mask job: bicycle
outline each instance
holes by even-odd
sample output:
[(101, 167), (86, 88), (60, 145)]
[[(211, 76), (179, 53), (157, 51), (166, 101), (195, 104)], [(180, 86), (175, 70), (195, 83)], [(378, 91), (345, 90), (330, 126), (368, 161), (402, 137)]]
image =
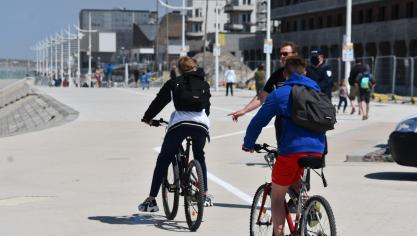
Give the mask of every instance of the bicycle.
[[(204, 194), (204, 177), (200, 162), (194, 159), (190, 161), (190, 150), (192, 143), (191, 137), (187, 137), (186, 140), (185, 148), (181, 145), (177, 154), (169, 166), (162, 183), (162, 198), (164, 211), (167, 219), (172, 220), (176, 217), (179, 205), (179, 195), (184, 196), (184, 204), (186, 220), (190, 231), (196, 231), (199, 227), (202, 221), (203, 215), (205, 195)], [(157, 127), (162, 125), (165, 126), (169, 123), (161, 118), (158, 120), (153, 120), (149, 125)]]
[[(293, 221), (287, 200), (285, 203), (286, 219), (290, 232), (290, 236), (336, 236), (336, 225), (334, 215), (329, 203), (324, 197), (317, 195), (309, 197), (308, 192), (310, 189), (310, 171), (311, 169), (322, 178), (324, 187), (328, 187), (322, 171), (320, 175), (315, 169), (324, 168), (324, 158), (312, 157), (306, 157), (300, 159), (297, 164), (304, 169), (302, 177), (301, 186), (299, 193), (290, 187), (287, 193), (288, 201), (292, 201), (296, 207), (295, 219)], [(271, 200), (270, 195), (272, 186), (271, 182), (267, 182), (257, 189), (252, 203), (250, 217), (250, 236), (261, 235), (274, 235), (273, 228), (271, 208)], [(275, 160), (278, 155), (278, 151), (267, 144), (256, 144), (254, 150), (259, 153), (267, 153), (264, 158), (271, 170)]]

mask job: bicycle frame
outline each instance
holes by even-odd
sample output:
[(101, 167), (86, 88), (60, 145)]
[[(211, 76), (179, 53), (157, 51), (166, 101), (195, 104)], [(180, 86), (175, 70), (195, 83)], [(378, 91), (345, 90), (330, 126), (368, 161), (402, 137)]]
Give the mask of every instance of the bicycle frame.
[[(186, 140), (185, 150), (182, 144), (179, 150), (179, 153), (181, 153), (184, 155), (177, 155), (176, 157), (176, 161), (179, 166), (180, 184), (182, 190), (184, 191), (185, 189), (184, 183), (186, 182), (185, 180), (186, 176), (186, 172), (188, 165), (189, 161), (190, 149), (192, 140), (191, 137), (187, 137)], [(183, 195), (183, 194), (184, 193), (180, 194)]]

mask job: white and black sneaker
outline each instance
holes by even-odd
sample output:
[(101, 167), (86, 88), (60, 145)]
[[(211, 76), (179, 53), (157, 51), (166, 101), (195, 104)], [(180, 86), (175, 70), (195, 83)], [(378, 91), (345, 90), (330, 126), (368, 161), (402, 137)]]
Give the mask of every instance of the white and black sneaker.
[(159, 210), (157, 203), (155, 199), (151, 199), (147, 198), (145, 201), (138, 206), (138, 210), (142, 212), (158, 212)]
[(205, 196), (204, 206), (206, 207), (210, 207), (213, 206), (213, 199), (214, 199), (213, 195), (207, 194)]

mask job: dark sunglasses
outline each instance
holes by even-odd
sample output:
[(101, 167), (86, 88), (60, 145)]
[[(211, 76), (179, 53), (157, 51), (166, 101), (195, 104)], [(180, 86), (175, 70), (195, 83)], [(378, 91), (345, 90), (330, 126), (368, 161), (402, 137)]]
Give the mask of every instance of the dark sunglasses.
[(289, 55), (291, 53), (295, 53), (293, 52), (280, 52), (279, 55), (281, 56), (285, 56), (285, 57)]

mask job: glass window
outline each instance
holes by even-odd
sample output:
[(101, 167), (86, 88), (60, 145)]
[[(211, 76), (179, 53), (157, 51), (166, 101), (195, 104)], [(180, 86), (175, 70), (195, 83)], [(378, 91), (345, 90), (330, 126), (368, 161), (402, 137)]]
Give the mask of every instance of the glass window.
[(367, 10), (367, 17), (366, 15), (367, 21), (368, 23), (373, 21), (373, 10), (374, 9), (370, 8), (368, 9)]
[(407, 18), (411, 18), (414, 17), (414, 10), (415, 10), (414, 6), (414, 2), (408, 2), (406, 5), (406, 16)]
[(409, 118), (403, 121), (398, 124), (395, 130), (401, 132), (417, 132), (417, 117), (411, 117), (413, 118)]
[(378, 21), (384, 21), (385, 19), (385, 7), (380, 7), (378, 13)]
[(391, 19), (394, 20), (399, 19), (399, 4), (394, 4), (393, 6), (392, 4), (391, 11)]

